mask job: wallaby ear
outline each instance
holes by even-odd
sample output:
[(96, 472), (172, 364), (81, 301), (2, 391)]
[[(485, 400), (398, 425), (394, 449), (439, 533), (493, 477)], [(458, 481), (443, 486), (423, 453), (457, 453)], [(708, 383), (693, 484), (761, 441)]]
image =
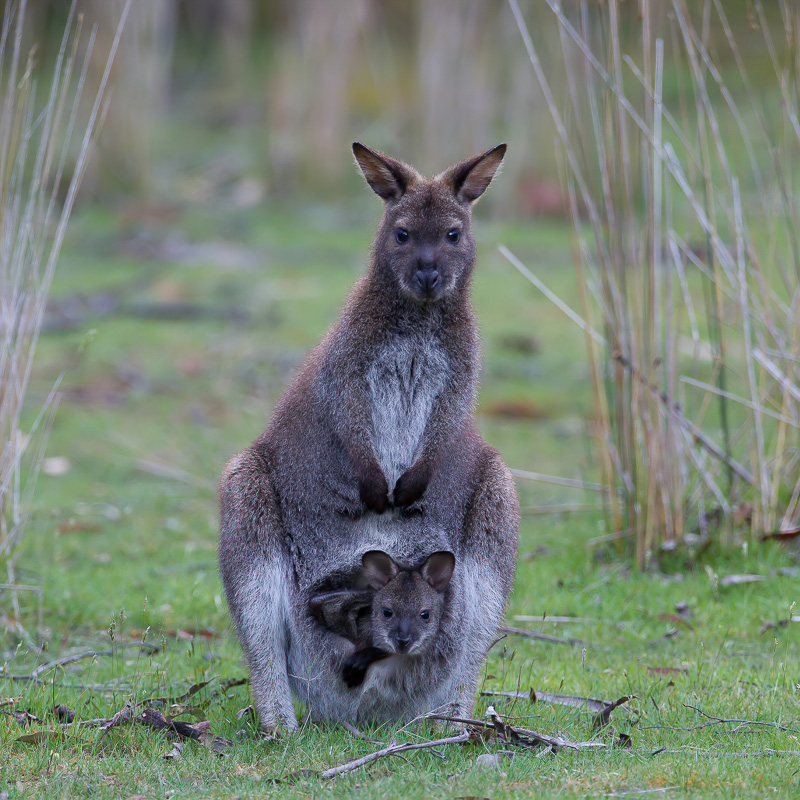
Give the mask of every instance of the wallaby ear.
[(419, 177), (415, 170), (402, 162), (377, 151), (372, 150), (359, 142), (354, 142), (352, 147), (355, 158), (360, 170), (370, 187), (386, 202), (395, 202), (401, 198), (409, 186), (415, 182)]
[(362, 573), (371, 588), (376, 590), (380, 590), (396, 577), (400, 570), (398, 566), (388, 554), (382, 551), (376, 550), (363, 553), (362, 560)]
[(456, 197), (460, 202), (473, 203), (485, 192), (501, 164), (507, 148), (507, 144), (503, 143), (479, 155), (456, 164), (436, 178), (450, 184)]
[(431, 554), (422, 566), (420, 570), (423, 578), (438, 592), (442, 592), (448, 586), (453, 574), (455, 563), (455, 558), (452, 552), (446, 551), (439, 551)]

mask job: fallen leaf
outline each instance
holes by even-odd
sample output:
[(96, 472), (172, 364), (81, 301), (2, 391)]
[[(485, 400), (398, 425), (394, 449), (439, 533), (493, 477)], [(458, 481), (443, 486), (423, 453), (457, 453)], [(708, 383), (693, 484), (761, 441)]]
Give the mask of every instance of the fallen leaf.
[(220, 637), (218, 632), (202, 629), (193, 631), (186, 629), (178, 629), (177, 631), (171, 632), (167, 632), (165, 636), (173, 636), (181, 640), (191, 641), (197, 638), (208, 640)]
[(634, 696), (624, 696), (613, 702), (607, 705), (594, 716), (592, 723), (592, 731), (600, 730), (609, 724), (611, 715), (614, 710), (628, 702)]
[(39, 730), (34, 732), (17, 737), (14, 741), (29, 744), (39, 744), (46, 741), (57, 740), (62, 740), (66, 738), (64, 731), (60, 730)]
[(534, 336), (522, 334), (508, 334), (499, 338), (499, 345), (505, 349), (528, 355), (533, 355), (538, 353), (541, 348), (540, 343)]
[(614, 741), (614, 746), (621, 748), (628, 749), (632, 749), (632, 739), (630, 735), (625, 733), (620, 732), (615, 742)]
[(794, 528), (782, 531), (775, 531), (763, 534), (759, 537), (761, 541), (774, 540), (782, 542), (791, 541), (799, 537), (800, 537), (800, 527)]

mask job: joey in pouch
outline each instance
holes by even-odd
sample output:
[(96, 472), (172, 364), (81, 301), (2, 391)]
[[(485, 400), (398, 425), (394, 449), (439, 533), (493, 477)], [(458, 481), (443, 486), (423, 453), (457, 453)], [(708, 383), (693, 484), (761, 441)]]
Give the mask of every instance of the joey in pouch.
[(345, 661), (342, 676), (347, 686), (354, 687), (362, 684), (367, 670), (372, 664), (395, 655), (416, 657), (427, 649), (436, 638), (447, 601), (447, 591), (456, 562), (452, 553), (444, 551), (431, 554), (418, 569), (404, 569), (387, 554), (381, 551), (369, 551), (362, 556), (362, 569), (359, 581), (367, 584), (369, 589), (342, 590), (313, 596), (310, 601), (311, 613), (328, 629), (352, 641), (357, 648)]

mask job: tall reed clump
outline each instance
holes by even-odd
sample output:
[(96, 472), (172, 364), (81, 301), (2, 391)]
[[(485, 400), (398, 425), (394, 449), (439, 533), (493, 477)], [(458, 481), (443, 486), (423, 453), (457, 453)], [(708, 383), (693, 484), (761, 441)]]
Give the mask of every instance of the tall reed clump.
[(8, 582), (0, 591), (11, 596), (15, 619), (4, 619), (8, 625), (22, 632), (13, 560), (25, 530), (48, 427), (57, 401), (57, 383), (37, 410), (31, 408), (29, 388), (32, 368), (50, 287), (68, 221), (86, 164), (125, 14), (117, 30), (87, 118), (81, 111), (95, 35), (93, 30), (82, 49), (82, 21), (72, 5), (52, 74), (40, 77), (35, 46), (27, 56), (22, 53), (26, 2), (6, 4), (0, 36), (0, 427), (2, 447), (0, 451), (0, 562), (7, 570)]
[[(729, 20), (723, 0), (620, 3), (547, 1), (562, 44), (568, 96), (555, 98), (516, 0), (508, 0), (556, 126), (575, 234), (574, 261), (581, 309), (566, 309), (584, 330), (593, 397), (598, 466), (606, 489), (611, 525), (634, 534), (637, 564), (644, 567), (658, 548), (682, 543), (689, 534), (734, 536), (747, 523), (754, 534), (796, 528), (800, 520), (800, 216), (796, 191), (800, 128), (800, 11), (788, 0), (765, 7), (754, 0), (748, 20)], [(762, 52), (756, 79), (746, 53)]]

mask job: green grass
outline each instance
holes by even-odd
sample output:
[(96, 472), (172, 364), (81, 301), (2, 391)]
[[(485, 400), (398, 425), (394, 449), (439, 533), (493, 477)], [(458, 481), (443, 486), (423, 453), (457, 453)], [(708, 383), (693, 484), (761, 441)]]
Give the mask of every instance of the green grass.
[[(45, 673), (46, 683), (0, 681), (0, 695), (17, 698), (6, 709), (25, 709), (43, 719), (31, 729), (54, 727), (53, 704), (66, 703), (83, 718), (109, 717), (130, 698), (177, 697), (198, 681), (212, 682), (190, 700), (215, 733), (236, 743), (225, 759), (189, 742), (180, 761), (163, 760), (172, 745), (163, 734), (132, 726), (101, 733), (86, 729), (31, 745), (13, 741), (23, 733), (11, 717), (0, 716), (0, 787), (15, 797), (385, 797), (586, 797), (630, 790), (676, 787), (655, 797), (796, 797), (800, 757), (736, 757), (717, 753), (800, 749), (797, 624), (760, 633), (763, 623), (787, 617), (797, 596), (797, 577), (778, 572), (795, 564), (789, 550), (755, 543), (747, 551), (716, 548), (688, 567), (677, 556), (644, 574), (629, 571), (613, 545), (589, 546), (589, 540), (606, 532), (602, 513), (524, 516), (518, 573), (507, 615), (580, 616), (593, 623), (516, 623), (594, 644), (586, 649), (507, 637), (491, 651), (484, 690), (533, 690), (609, 699), (632, 693), (631, 712), (615, 711), (612, 727), (631, 736), (633, 748), (546, 756), (519, 750), (496, 771), (483, 771), (475, 764), (480, 753), (514, 749), (494, 743), (443, 749), (444, 760), (426, 751), (383, 761), (328, 783), (310, 775), (275, 784), (297, 769), (320, 770), (378, 748), (336, 728), (308, 725), (297, 735), (272, 743), (254, 739), (252, 722), (235, 714), (251, 702), (246, 685), (218, 693), (221, 683), (247, 675), (226, 609), (215, 561), (217, 528), (214, 484), (226, 459), (258, 435), (292, 371), (330, 323), (367, 257), (372, 221), (349, 210), (233, 213), (189, 207), (178, 226), (194, 245), (232, 241), (253, 257), (244, 263), (201, 250), (193, 263), (134, 258), (122, 245), (142, 229), (156, 242), (169, 236), (170, 225), (132, 223), (112, 210), (85, 209), (74, 222), (53, 289), (54, 300), (107, 290), (117, 296), (117, 310), (106, 316), (87, 316), (72, 330), (43, 335), (34, 392), (40, 397), (63, 369), (65, 393), (49, 440), (48, 455), (68, 457), (72, 468), (63, 476), (40, 476), (34, 516), (19, 558), (18, 581), (42, 587), (45, 653), (34, 653), (6, 632), (3, 644), (8, 673), (21, 674), (60, 655), (146, 640), (162, 647), (153, 655), (130, 648)], [(496, 253), (495, 244), (506, 242), (562, 297), (575, 297), (566, 227), (482, 225), (478, 229), (481, 251), (474, 293), (485, 345), (485, 371), (477, 419), (484, 433), (513, 467), (589, 479), (596, 475), (585, 433), (591, 406), (580, 333)], [(495, 699), (495, 706), (529, 728), (577, 740), (594, 739), (588, 712), (562, 706)], [(240, 322), (204, 317), (179, 321), (139, 317), (141, 306), (169, 300), (244, 312)], [(590, 492), (520, 481), (522, 507), (598, 501)], [(705, 721), (689, 704), (717, 717), (776, 722), (795, 730), (725, 724), (684, 731)], [(714, 574), (755, 573), (768, 576), (764, 583), (717, 588)], [(523, 401), (536, 411), (534, 420), (497, 417), (497, 404)], [(509, 346), (509, 335), (535, 337), (536, 351), (528, 354)], [(23, 621), (36, 630), (37, 602), (23, 593)], [(668, 617), (682, 601), (693, 611), (688, 626)], [(387, 726), (369, 735), (387, 743), (396, 733)], [(413, 728), (396, 734), (400, 741), (427, 733)], [(153, 473), (153, 463), (169, 468), (171, 477)], [(201, 631), (191, 642), (180, 631)]]

